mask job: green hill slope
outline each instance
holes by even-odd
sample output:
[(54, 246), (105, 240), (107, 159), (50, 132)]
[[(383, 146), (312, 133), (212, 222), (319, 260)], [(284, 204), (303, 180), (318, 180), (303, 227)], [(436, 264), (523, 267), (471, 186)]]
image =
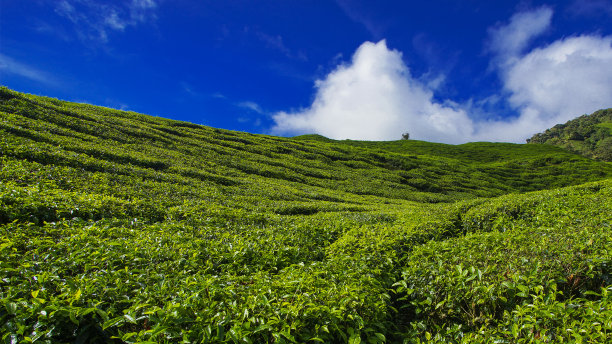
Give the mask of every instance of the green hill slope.
[(283, 138), (234, 132), (105, 108), (22, 94), (4, 88), (0, 90), (0, 325), (0, 336), (4, 342), (113, 342), (122, 343), (153, 342), (338, 343), (424, 341), (489, 342), (493, 337), (506, 342), (532, 339), (602, 341), (612, 330), (610, 263), (612, 203), (612, 164), (589, 159), (552, 146), (479, 143), (454, 146), (414, 141), (378, 142), (336, 141), (314, 136)]
[(606, 161), (612, 161), (612, 109), (600, 110), (590, 115), (584, 115), (569, 121), (564, 124), (560, 124), (548, 129), (543, 133), (536, 134), (526, 142), (530, 143), (548, 144), (562, 147), (585, 156)]

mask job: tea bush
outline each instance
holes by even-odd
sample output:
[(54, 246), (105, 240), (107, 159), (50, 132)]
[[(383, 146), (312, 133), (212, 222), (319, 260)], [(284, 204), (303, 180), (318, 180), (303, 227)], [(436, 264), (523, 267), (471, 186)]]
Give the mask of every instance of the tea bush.
[(144, 115), (23, 94), (0, 87), (0, 337), (3, 343), (195, 343), (283, 343), (510, 342), (603, 342), (610, 334), (610, 246), (612, 215), (612, 165), (579, 156), (552, 146), (475, 143), (454, 146), (411, 140), (388, 142), (335, 141), (314, 135), (290, 138), (239, 133)]

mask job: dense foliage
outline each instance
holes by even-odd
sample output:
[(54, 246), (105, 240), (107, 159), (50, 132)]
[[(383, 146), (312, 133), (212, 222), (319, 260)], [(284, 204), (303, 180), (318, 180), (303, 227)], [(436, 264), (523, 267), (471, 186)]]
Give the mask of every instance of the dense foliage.
[(530, 143), (549, 144), (565, 148), (591, 158), (599, 159), (607, 161), (612, 161), (612, 109), (600, 110), (590, 115), (583, 115), (564, 124), (560, 124), (548, 129), (543, 133), (536, 134), (526, 142)]
[(0, 94), (0, 337), (3, 343), (138, 343), (146, 342), (189, 343), (294, 343), (499, 342), (603, 342), (612, 332), (612, 287), (610, 261), (612, 211), (612, 165), (573, 154), (554, 146), (477, 143), (454, 146), (407, 140), (388, 142), (335, 141), (313, 135), (292, 139), (233, 132), (122, 111), (22, 94), (2, 87)]

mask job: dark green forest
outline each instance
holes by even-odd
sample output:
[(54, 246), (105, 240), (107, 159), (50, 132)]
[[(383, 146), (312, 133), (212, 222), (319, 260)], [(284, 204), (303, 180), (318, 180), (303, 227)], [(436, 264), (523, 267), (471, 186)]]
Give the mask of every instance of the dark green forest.
[(0, 336), (3, 343), (249, 343), (604, 343), (612, 334), (611, 226), (612, 222), (612, 164), (547, 144), (474, 143), (450, 145), (411, 140), (381, 142), (337, 141), (314, 135), (286, 138), (237, 132), (129, 112), (35, 96), (0, 88)]
[(591, 158), (607, 161), (612, 161), (612, 108), (610, 109), (600, 110), (590, 115), (584, 115), (569, 121), (564, 124), (559, 124), (541, 133), (535, 135), (526, 141), (529, 143), (549, 144), (565, 148)]

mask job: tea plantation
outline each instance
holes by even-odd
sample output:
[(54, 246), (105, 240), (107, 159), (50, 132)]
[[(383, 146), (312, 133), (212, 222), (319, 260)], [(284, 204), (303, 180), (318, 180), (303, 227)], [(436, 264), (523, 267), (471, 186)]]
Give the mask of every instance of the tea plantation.
[(583, 157), (554, 146), (530, 144), (473, 143), (455, 146), (407, 140), (388, 142), (333, 141), (316, 135), (285, 138), (234, 132), (134, 113), (28, 95), (0, 88), (0, 337), (3, 343), (481, 343), (602, 343), (612, 337), (612, 164)]

